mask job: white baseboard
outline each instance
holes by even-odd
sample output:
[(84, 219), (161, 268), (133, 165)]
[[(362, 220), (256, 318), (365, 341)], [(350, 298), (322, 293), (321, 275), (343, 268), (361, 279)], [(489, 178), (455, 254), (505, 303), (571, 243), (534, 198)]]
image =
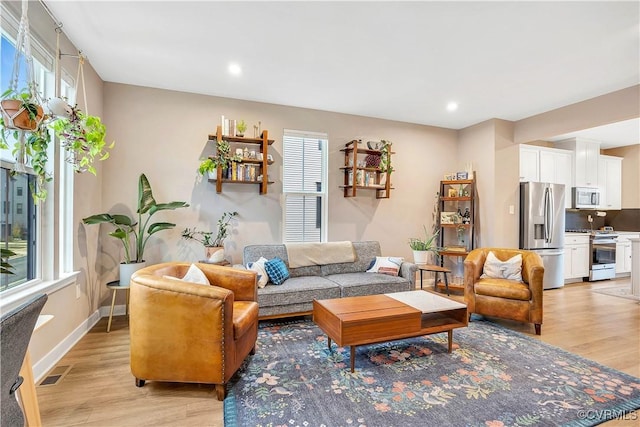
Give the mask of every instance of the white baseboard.
[(101, 316), (98, 310), (96, 310), (70, 334), (41, 359), (33, 365), (33, 370), (34, 378), (36, 383), (40, 382), (49, 371), (56, 366), (56, 365), (77, 342), (99, 321)]

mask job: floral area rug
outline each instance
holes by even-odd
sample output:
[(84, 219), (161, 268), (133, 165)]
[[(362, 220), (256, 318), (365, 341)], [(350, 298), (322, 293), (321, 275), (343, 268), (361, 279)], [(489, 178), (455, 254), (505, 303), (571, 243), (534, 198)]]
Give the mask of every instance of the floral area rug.
[(582, 358), (519, 333), (502, 328), (486, 321), (471, 321), (468, 328), (454, 329), (454, 350), (448, 354), (446, 333), (373, 345), (357, 347), (355, 373), (350, 372), (349, 347), (339, 348), (334, 343), (332, 353), (327, 349), (327, 336), (311, 321), (299, 320), (279, 323), (260, 323), (257, 353), (249, 357), (229, 385), (229, 393), (224, 403), (225, 426), (366, 426), (371, 427), (394, 426), (592, 426), (614, 418), (637, 419), (638, 413), (627, 413), (640, 407), (640, 379)]

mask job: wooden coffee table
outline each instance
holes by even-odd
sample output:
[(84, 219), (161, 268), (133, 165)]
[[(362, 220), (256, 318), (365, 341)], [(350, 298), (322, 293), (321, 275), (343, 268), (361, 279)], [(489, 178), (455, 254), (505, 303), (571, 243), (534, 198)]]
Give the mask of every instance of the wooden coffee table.
[(468, 318), (466, 305), (426, 291), (412, 291), (385, 294), (321, 300), (313, 300), (313, 321), (328, 335), (328, 346), (331, 351), (332, 340), (340, 346), (350, 346), (351, 362), (351, 372), (355, 371), (355, 350), (357, 346), (389, 341), (448, 331), (448, 351), (452, 352), (452, 329), (468, 326)]

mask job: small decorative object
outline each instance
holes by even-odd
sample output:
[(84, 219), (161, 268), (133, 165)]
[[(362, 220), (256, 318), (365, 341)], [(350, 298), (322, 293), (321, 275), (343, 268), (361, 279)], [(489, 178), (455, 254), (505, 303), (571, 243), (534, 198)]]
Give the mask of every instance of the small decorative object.
[(273, 162), (273, 156), (271, 154), (267, 154), (267, 159), (269, 162)]
[(381, 141), (367, 141), (367, 147), (372, 150), (379, 150), (382, 148), (383, 142)]
[(454, 188), (449, 188), (448, 191), (448, 197), (457, 197), (458, 195), (458, 191)]
[(254, 138), (258, 138), (259, 134), (258, 131), (258, 127), (257, 125), (253, 125), (254, 133)]
[(243, 158), (249, 158), (249, 151), (247, 147), (245, 147), (243, 151)]
[(378, 168), (380, 164), (381, 160), (381, 156), (378, 154), (368, 154), (365, 158), (365, 167), (374, 168)]
[(263, 153), (259, 152), (260, 153), (256, 153), (256, 159), (260, 161), (263, 161)]
[(449, 173), (444, 175), (444, 180), (447, 181), (455, 180), (455, 174), (454, 174)]
[(465, 208), (465, 211), (462, 217), (462, 223), (465, 224), (469, 224), (471, 223), (470, 212), (469, 207)]
[(466, 180), (468, 177), (468, 175), (466, 171), (462, 172), (457, 172), (456, 177), (457, 180)]
[(236, 131), (237, 129), (236, 136), (241, 137), (243, 137), (245, 132), (247, 128), (247, 126), (244, 120), (240, 120), (236, 125)]
[(256, 159), (256, 152), (255, 150), (251, 150), (249, 153), (249, 158), (252, 159)]
[(243, 149), (241, 148), (236, 148), (235, 151), (235, 155), (239, 157), (242, 157), (243, 155)]

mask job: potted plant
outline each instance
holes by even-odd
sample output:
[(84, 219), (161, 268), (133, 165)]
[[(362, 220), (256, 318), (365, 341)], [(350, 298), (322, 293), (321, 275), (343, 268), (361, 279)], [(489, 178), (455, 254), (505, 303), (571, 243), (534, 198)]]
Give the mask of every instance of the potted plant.
[(236, 131), (237, 129), (236, 136), (241, 137), (243, 137), (245, 132), (247, 128), (247, 126), (244, 120), (240, 120), (236, 125)]
[[(172, 210), (189, 206), (186, 202), (178, 201), (167, 203), (157, 203), (153, 196), (150, 184), (145, 174), (140, 174), (138, 188), (137, 222), (134, 218), (121, 214), (112, 214), (106, 213), (93, 215), (83, 219), (83, 223), (91, 224), (111, 223), (116, 229), (109, 234), (122, 242), (125, 252), (125, 260), (120, 265), (120, 281), (122, 285), (128, 283), (132, 273), (145, 266), (144, 251), (150, 236), (160, 231), (175, 228), (175, 223), (159, 222), (149, 224), (152, 216), (159, 211)], [(134, 241), (133, 252), (131, 243), (132, 237)]]
[(381, 176), (381, 184), (386, 184), (387, 180), (390, 184), (390, 175), (394, 170), (391, 164), (391, 150), (392, 142), (385, 140), (381, 140), (382, 146), (380, 150), (381, 152), (381, 157), (379, 165), (380, 170), (384, 175)]
[(229, 228), (230, 222), (232, 218), (237, 216), (239, 212), (233, 211), (235, 212), (225, 212), (217, 222), (217, 232), (214, 237), (214, 231), (198, 231), (195, 227), (192, 229), (187, 227), (182, 233), (182, 237), (187, 240), (194, 240), (202, 244), (205, 248), (205, 260), (212, 262), (218, 262), (224, 260), (224, 240), (227, 238), (230, 231)]
[[(3, 130), (13, 130), (36, 131), (42, 124), (45, 117), (43, 109), (34, 93), (36, 89), (30, 84), (28, 88), (20, 90), (13, 88), (9, 88), (1, 95), (2, 99), (0, 102), (0, 109), (2, 113), (3, 126)], [(3, 135), (3, 141), (6, 141)]]
[(93, 163), (96, 157), (103, 161), (109, 157), (109, 153), (107, 150), (113, 148), (114, 142), (107, 146), (105, 139), (106, 133), (106, 127), (101, 121), (100, 117), (88, 115), (84, 113), (76, 106), (70, 107), (68, 117), (59, 117), (53, 122), (52, 127), (56, 136), (60, 139), (62, 148), (68, 152), (67, 161), (73, 164), (74, 168), (77, 172), (81, 172), (88, 171), (95, 175), (96, 173)]
[(223, 170), (230, 166), (232, 162), (241, 160), (241, 157), (237, 155), (231, 155), (231, 148), (229, 142), (223, 139), (221, 139), (216, 142), (216, 152), (214, 156), (211, 156), (205, 159), (201, 159), (201, 162), (198, 168), (198, 174), (203, 175), (207, 172), (212, 179), (217, 179), (217, 168), (219, 167)]
[(431, 252), (437, 255), (440, 249), (437, 245), (437, 238), (439, 231), (434, 232), (430, 237), (425, 226), (423, 226), (424, 232), (424, 237), (422, 238), (413, 237), (409, 239), (409, 245), (413, 251), (414, 263), (419, 264), (427, 264), (427, 255)]

